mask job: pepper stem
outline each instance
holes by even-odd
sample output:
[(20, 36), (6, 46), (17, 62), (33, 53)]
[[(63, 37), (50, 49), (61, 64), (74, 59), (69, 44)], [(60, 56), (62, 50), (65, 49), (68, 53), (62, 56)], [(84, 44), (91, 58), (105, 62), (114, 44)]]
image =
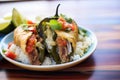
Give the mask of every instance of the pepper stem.
[(58, 9), (60, 5), (61, 4), (58, 4), (56, 10), (55, 17), (56, 17), (60, 16), (58, 14)]

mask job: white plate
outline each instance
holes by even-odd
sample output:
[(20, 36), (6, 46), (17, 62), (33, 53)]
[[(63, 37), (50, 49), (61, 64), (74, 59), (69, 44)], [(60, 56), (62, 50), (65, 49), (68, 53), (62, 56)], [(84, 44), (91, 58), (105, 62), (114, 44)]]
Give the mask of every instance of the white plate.
[(43, 71), (50, 71), (59, 70), (71, 67), (78, 64), (86, 59), (93, 53), (96, 48), (97, 44), (97, 40), (95, 34), (91, 31), (85, 28), (79, 27), (82, 29), (86, 30), (87, 32), (87, 33), (92, 40), (93, 43), (92, 44), (89, 49), (85, 54), (85, 55), (80, 58), (80, 59), (70, 62), (62, 64), (52, 65), (41, 65), (43, 66), (39, 65), (30, 65), (21, 63), (11, 59), (5, 56), (3, 52), (2, 51), (3, 49), (7, 49), (7, 46), (9, 42), (13, 41), (13, 32), (10, 33), (3, 38), (1, 42), (0, 49), (1, 54), (5, 59), (13, 64), (23, 68), (26, 69), (30, 70)]

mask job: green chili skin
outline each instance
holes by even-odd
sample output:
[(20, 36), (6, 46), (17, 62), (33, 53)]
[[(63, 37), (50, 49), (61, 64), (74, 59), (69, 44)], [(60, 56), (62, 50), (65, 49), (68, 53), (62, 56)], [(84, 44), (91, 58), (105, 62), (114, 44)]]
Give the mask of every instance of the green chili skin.
[(53, 45), (51, 52), (52, 53), (50, 53), (54, 60), (55, 60), (56, 64), (60, 64), (61, 63), (59, 55), (56, 50), (58, 50), (56, 48), (58, 47), (54, 46)]
[(40, 49), (40, 53), (39, 56), (40, 58), (39, 59), (42, 63), (44, 61), (45, 57), (45, 47), (44, 49)]

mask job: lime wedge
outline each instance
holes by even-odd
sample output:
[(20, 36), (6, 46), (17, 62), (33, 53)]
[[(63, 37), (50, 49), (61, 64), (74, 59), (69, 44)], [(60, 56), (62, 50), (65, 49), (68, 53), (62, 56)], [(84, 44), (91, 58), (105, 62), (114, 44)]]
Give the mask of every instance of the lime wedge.
[(14, 8), (13, 7), (12, 16), (12, 21), (15, 27), (20, 26), (18, 25), (25, 24), (26, 23), (26, 19)]
[(7, 33), (11, 32), (14, 28), (11, 23), (11, 20), (7, 20), (1, 19), (0, 22), (0, 32), (3, 33)]

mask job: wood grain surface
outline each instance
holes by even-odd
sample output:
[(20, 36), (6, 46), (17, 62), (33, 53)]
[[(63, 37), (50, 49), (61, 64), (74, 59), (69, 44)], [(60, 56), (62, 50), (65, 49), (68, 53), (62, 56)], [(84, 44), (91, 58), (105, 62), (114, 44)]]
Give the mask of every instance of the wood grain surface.
[(24, 15), (28, 18), (32, 19), (37, 16), (49, 16), (54, 15), (54, 12), (57, 5), (59, 3), (61, 4), (60, 8), (59, 13), (63, 13), (75, 19), (78, 25), (91, 29), (96, 35), (98, 40), (98, 44), (96, 49), (94, 53), (87, 59), (83, 62), (73, 67), (66, 69), (58, 71), (51, 72), (31, 71), (25, 70), (14, 65), (10, 63), (1, 57), (0, 60), (0, 80), (41, 80), (46, 79), (50, 80), (63, 79), (82, 80), (120, 80), (120, 0), (98, 0), (100, 1), (94, 0), (77, 0), (63, 1), (65, 0), (59, 1), (53, 1), (55, 0), (49, 1), (31, 1), (11, 2), (5, 2), (0, 3), (0, 18), (1, 18), (7, 13), (11, 12), (12, 8), (16, 8)]

